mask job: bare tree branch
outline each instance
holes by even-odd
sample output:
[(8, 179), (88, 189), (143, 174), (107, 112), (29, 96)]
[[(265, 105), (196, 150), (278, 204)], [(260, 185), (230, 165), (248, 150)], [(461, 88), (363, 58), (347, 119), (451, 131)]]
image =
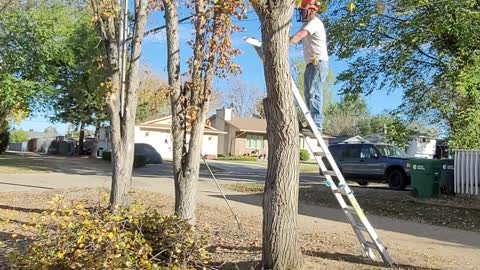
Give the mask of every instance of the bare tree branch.
[(0, 13), (2, 13), (13, 1), (14, 0), (9, 0), (8, 2), (4, 4), (2, 8), (0, 9)]

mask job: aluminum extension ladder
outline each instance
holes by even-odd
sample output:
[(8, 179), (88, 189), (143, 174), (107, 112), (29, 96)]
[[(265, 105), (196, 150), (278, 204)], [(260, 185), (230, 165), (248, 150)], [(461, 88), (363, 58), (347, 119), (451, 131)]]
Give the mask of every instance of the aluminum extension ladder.
[[(322, 173), (326, 179), (326, 184), (332, 191), (350, 223), (357, 237), (366, 256), (375, 259), (374, 250), (377, 250), (386, 266), (393, 266), (394, 263), (389, 255), (387, 250), (381, 241), (360, 207), (352, 191), (346, 182), (327, 146), (318, 130), (308, 109), (299, 92), (294, 80), (292, 79), (292, 88), (294, 96), (315, 136), (316, 140), (322, 150), (321, 152), (314, 152), (311, 145), (306, 141), (308, 146), (314, 155)], [(261, 47), (261, 42), (252, 38), (245, 38), (245, 42), (253, 46), (263, 62), (263, 53)], [(332, 169), (328, 170), (322, 157), (326, 158)], [(334, 182), (332, 177), (338, 178), (338, 187)], [(348, 205), (347, 201), (351, 202)]]

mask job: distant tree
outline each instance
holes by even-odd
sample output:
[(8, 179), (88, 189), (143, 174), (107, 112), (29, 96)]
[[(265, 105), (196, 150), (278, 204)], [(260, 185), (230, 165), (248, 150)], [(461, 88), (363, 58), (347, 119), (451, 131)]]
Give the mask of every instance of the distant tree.
[(248, 85), (243, 81), (237, 78), (237, 79), (232, 80), (229, 86), (229, 89), (225, 90), (223, 95), (224, 105), (232, 108), (233, 115), (239, 117), (250, 117), (257, 112), (256, 104), (260, 101), (262, 94), (260, 90), (257, 87)]
[(412, 130), (408, 128), (407, 124), (405, 124), (403, 120), (399, 118), (395, 118), (394, 121), (393, 121), (386, 125), (386, 127), (385, 142), (393, 144), (401, 148), (405, 149), (413, 134)]
[(370, 118), (366, 103), (363, 97), (355, 95), (347, 95), (338, 103), (332, 103), (324, 115), (325, 121), (324, 133), (329, 135), (336, 136), (345, 136), (366, 135), (369, 131), (368, 122)]
[(105, 48), (102, 45), (102, 41), (98, 36), (95, 26), (90, 19), (92, 15), (88, 9), (83, 9), (78, 12), (78, 16), (75, 29), (68, 40), (68, 48), (74, 56), (72, 59), (73, 64), (71, 68), (66, 69), (63, 71), (58, 84), (51, 98), (52, 103), (55, 114), (51, 119), (56, 122), (72, 123), (79, 131), (79, 155), (83, 154), (83, 148), (85, 134), (84, 130), (87, 125), (95, 125), (108, 119), (107, 112), (105, 78), (107, 76)]
[(449, 146), (453, 149), (480, 149), (480, 118), (480, 55), (477, 55), (466, 68), (458, 74), (454, 92), (450, 94), (452, 102), (448, 106), (442, 107), (442, 113), (447, 117), (450, 131), (448, 139)]
[(20, 1), (18, 0), (0, 0), (0, 14), (2, 13), (13, 9), (18, 8)]
[(141, 122), (148, 118), (156, 115), (168, 113), (169, 109), (168, 98), (168, 83), (163, 81), (150, 70), (148, 68), (144, 67), (141, 72), (140, 77), (140, 83), (138, 91), (138, 100), (136, 121)]
[(265, 113), (263, 104), (263, 100), (258, 100), (256, 103), (256, 115), (260, 118), (264, 119), (265, 117)]
[(210, 104), (210, 108), (212, 109), (216, 109), (220, 108), (225, 105), (224, 104), (222, 93), (219, 92), (221, 91), (217, 91), (213, 90), (212, 93)]
[(439, 123), (444, 124), (449, 130), (450, 146), (462, 148), (480, 148), (479, 138), (480, 134), (480, 99), (479, 95), (480, 89), (479, 77), (480, 63), (480, 13), (478, 0), (447, 0), (443, 1), (433, 0), (414, 1), (410, 0), (388, 1), (366, 0), (355, 0), (355, 11), (349, 12), (344, 5), (352, 0), (343, 1), (331, 1), (330, 9), (326, 16), (326, 25), (329, 36), (329, 49), (341, 59), (348, 61), (348, 68), (336, 77), (342, 84), (341, 91), (367, 94), (377, 91), (390, 91), (401, 89), (404, 93), (403, 103), (398, 110), (412, 120), (425, 119), (434, 124)]
[(45, 128), (43, 132), (46, 133), (58, 134), (58, 133), (57, 129), (53, 126), (48, 126), (50, 127)]
[[(13, 1), (17, 6), (13, 9), (8, 1), (0, 6), (1, 11), (0, 22), (0, 90), (0, 123), (19, 112), (27, 114), (34, 108), (45, 104), (43, 97), (52, 92), (59, 81), (59, 77), (64, 70), (71, 67), (73, 54), (68, 48), (68, 41), (76, 26), (77, 11), (55, 1), (21, 1)], [(30, 2), (36, 2), (35, 8), (28, 8)]]
[(21, 130), (15, 130), (11, 131), (9, 138), (9, 141), (12, 143), (18, 143), (27, 142), (29, 138), (27, 133), (24, 131), (20, 129)]

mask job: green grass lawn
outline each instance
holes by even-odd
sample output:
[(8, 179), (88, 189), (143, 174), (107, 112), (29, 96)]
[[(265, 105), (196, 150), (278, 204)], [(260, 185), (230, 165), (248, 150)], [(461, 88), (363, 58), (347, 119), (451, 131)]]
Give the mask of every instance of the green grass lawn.
[(317, 163), (312, 161), (302, 162), (304, 161), (300, 162), (300, 172), (303, 173), (319, 173), (319, 167)]
[[(319, 172), (319, 168), (317, 163), (313, 161), (307, 161), (305, 162), (301, 161), (300, 164), (300, 172), (303, 173), (317, 173)], [(217, 161), (224, 162), (232, 163), (247, 164), (258, 165), (260, 166), (267, 167), (267, 161), (265, 160), (250, 161), (234, 160), (219, 160)]]
[(28, 155), (4, 153), (0, 155), (0, 174), (9, 174), (30, 173), (47, 172), (52, 171), (52, 168), (48, 166), (48, 165), (40, 156), (36, 156)]

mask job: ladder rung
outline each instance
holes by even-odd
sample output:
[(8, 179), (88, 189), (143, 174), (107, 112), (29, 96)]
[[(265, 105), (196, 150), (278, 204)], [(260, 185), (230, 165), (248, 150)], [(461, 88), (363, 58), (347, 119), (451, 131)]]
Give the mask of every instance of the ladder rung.
[(343, 209), (348, 212), (353, 214), (357, 214), (357, 213), (354, 207), (350, 206), (345, 206)]
[(363, 231), (368, 232), (367, 228), (362, 224), (357, 223), (357, 224), (354, 225), (354, 227), (358, 229)]
[(344, 189), (340, 189), (338, 188), (336, 189), (332, 192), (337, 193), (344, 195), (346, 195), (346, 194)]
[(316, 156), (325, 156), (325, 154), (326, 153), (322, 152), (318, 151), (320, 152), (313, 152), (313, 155)]
[(363, 243), (365, 246), (374, 250), (377, 250), (377, 247), (374, 243), (367, 241)]
[(337, 175), (334, 171), (328, 170), (327, 171), (323, 171), (323, 173), (324, 175), (337, 176)]

